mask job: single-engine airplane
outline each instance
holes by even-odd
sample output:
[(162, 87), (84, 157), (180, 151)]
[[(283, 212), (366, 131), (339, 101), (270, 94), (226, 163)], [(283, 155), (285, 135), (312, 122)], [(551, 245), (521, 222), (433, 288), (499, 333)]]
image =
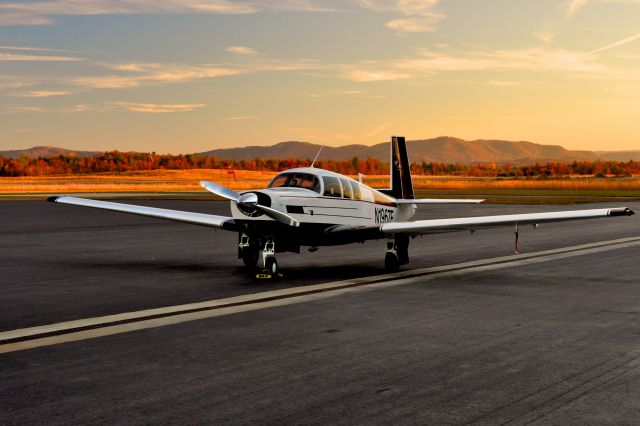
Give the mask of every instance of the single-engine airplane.
[(409, 263), (408, 249), (410, 238), (425, 234), (510, 226), (515, 228), (517, 249), (518, 225), (530, 224), (537, 228), (540, 223), (571, 220), (634, 215), (633, 211), (625, 207), (519, 214), (410, 221), (418, 205), (446, 203), (478, 203), (484, 200), (454, 199), (415, 199), (404, 137), (391, 137), (390, 189), (377, 190), (341, 174), (313, 167), (297, 168), (284, 171), (276, 175), (265, 189), (239, 193), (207, 181), (199, 182), (205, 189), (220, 197), (230, 200), (231, 213), (230, 217), (63, 196), (52, 196), (47, 201), (109, 210), (199, 225), (238, 233), (238, 256), (247, 267), (254, 268), (260, 262), (268, 277), (276, 277), (279, 270), (275, 255), (279, 252), (300, 252), (301, 246), (310, 246), (309, 251), (314, 252), (318, 247), (362, 242), (377, 239), (387, 239), (385, 265), (386, 271), (397, 271), (400, 266)]

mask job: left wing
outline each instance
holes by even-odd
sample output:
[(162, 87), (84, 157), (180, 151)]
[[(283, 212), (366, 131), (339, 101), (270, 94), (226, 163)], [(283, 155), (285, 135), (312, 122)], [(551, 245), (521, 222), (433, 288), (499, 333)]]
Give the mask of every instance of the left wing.
[(103, 209), (144, 216), (152, 217), (174, 221), (183, 222), (226, 230), (235, 231), (237, 227), (233, 219), (229, 217), (199, 213), (181, 211), (111, 202), (65, 196), (54, 196), (48, 198), (47, 201), (51, 202)]
[(359, 242), (367, 240), (378, 239), (398, 233), (413, 235), (442, 233), (467, 230), (472, 231), (485, 228), (493, 228), (526, 224), (538, 224), (542, 223), (619, 216), (630, 216), (635, 213), (628, 208), (620, 207), (620, 208), (565, 211), (542, 213), (518, 214), (459, 218), (424, 220), (404, 222), (393, 222), (380, 225), (365, 225), (361, 226), (343, 225), (337, 225), (326, 230), (326, 236), (331, 240), (343, 243), (348, 242)]
[(502, 215), (443, 219), (422, 220), (411, 222), (397, 222), (387, 223), (380, 226), (380, 231), (384, 234), (406, 233), (415, 235), (421, 234), (465, 230), (474, 230), (484, 228), (491, 228), (523, 224), (538, 224), (542, 223), (618, 216), (630, 216), (636, 213), (625, 207), (606, 209), (595, 209), (538, 213)]
[(399, 205), (406, 204), (460, 204), (475, 204), (480, 203), (484, 201), (484, 199), (397, 199), (395, 203)]

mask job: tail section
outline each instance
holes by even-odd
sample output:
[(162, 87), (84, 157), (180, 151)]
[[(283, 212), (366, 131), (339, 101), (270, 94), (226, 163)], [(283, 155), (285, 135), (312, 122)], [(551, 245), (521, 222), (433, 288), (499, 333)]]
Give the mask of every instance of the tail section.
[(414, 193), (410, 169), (410, 165), (407, 152), (405, 138), (400, 136), (392, 136), (391, 140), (390, 189), (381, 191), (396, 198), (405, 200), (414, 199)]

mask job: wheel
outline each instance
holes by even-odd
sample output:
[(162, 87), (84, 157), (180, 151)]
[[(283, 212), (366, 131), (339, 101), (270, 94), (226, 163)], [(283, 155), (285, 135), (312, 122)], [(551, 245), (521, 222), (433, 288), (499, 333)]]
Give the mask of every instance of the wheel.
[(247, 249), (243, 249), (241, 255), (242, 255), (242, 259), (245, 266), (252, 268), (256, 266), (259, 259), (259, 251), (255, 250)]
[(275, 278), (278, 271), (278, 265), (275, 257), (270, 257), (266, 259), (265, 264), (265, 269)]
[(385, 258), (385, 270), (388, 272), (396, 272), (399, 270), (399, 266), (400, 266), (399, 260), (396, 254), (391, 252), (387, 252)]

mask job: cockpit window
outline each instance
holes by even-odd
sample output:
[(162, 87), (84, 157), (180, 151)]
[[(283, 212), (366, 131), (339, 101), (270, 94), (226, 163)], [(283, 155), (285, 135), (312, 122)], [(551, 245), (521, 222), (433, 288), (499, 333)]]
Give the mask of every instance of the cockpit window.
[(341, 197), (342, 195), (341, 189), (340, 182), (336, 177), (327, 176), (323, 176), (324, 188), (324, 196), (335, 197)]
[(288, 187), (295, 187), (308, 189), (320, 193), (320, 183), (317, 177), (311, 174), (303, 173), (281, 173), (271, 180), (267, 188)]
[(343, 193), (343, 197), (345, 198), (354, 199), (352, 189), (347, 179), (342, 179), (341, 177), (340, 181), (342, 185)]
[(349, 181), (349, 182), (351, 185), (353, 192), (353, 199), (358, 200), (362, 199), (361, 198), (361, 193), (360, 189), (359, 184), (353, 181)]

